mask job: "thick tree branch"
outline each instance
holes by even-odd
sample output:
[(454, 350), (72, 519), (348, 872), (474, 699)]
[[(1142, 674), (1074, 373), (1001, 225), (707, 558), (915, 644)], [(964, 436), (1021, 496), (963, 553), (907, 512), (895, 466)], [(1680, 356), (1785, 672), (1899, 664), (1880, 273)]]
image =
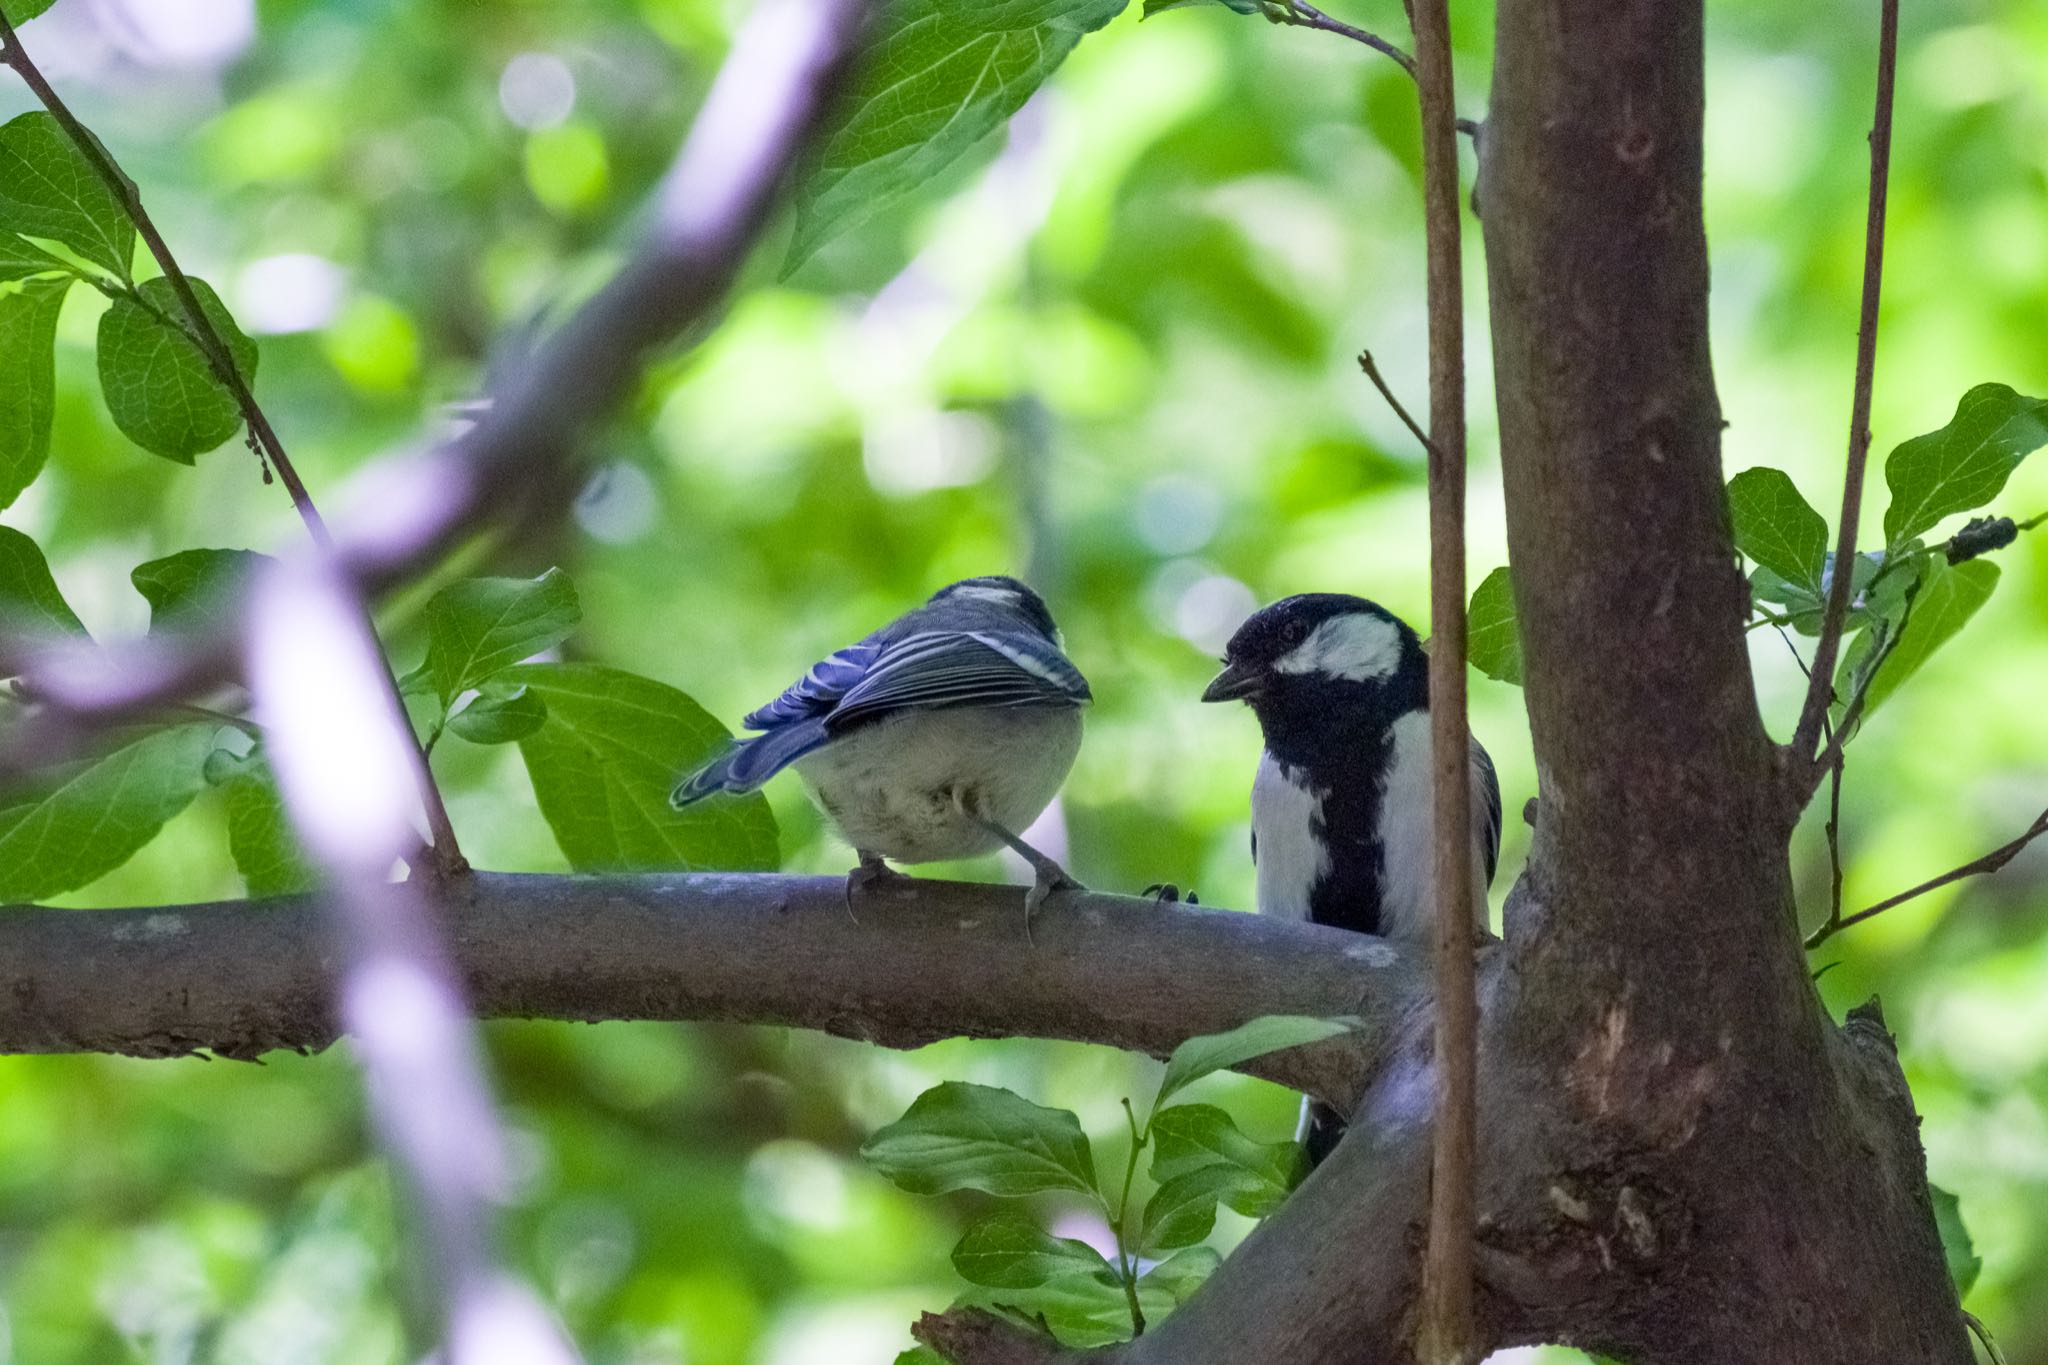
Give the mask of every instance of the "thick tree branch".
[[(1803, 806), (1832, 760), (1810, 761), (1833, 696), (1835, 666), (1852, 593), (1857, 534), (1871, 432), (1867, 429), (1872, 398), (1887, 203), (1898, 30), (1898, 0), (1882, 0), (1875, 112), (1870, 140), (1870, 169), (1864, 265), (1850, 431), (1834, 568), (1805, 700), (1790, 746), (1797, 806)], [(1838, 740), (1852, 727), (1846, 722), (1837, 729)]]
[[(1225, 912), (1163, 907), (1139, 898), (1090, 894), (1061, 898), (1034, 916), (1035, 949), (1022, 940), (1019, 888), (918, 879), (879, 885), (863, 897), (857, 924), (846, 915), (843, 878), (724, 874), (570, 877), (477, 873), (447, 890), (447, 936), (474, 1011), (487, 1018), (718, 1020), (796, 1026), (904, 1048), (952, 1036), (1032, 1036), (1092, 1042), (1163, 1056), (1182, 1040), (1274, 1012), (1360, 1016), (1364, 1027), (1354, 1038), (1272, 1056), (1254, 1072), (1346, 1105), (1356, 1100), (1367, 1059), (1411, 1012), (1426, 1007), (1426, 969), (1416, 954), (1373, 937)], [(274, 1048), (320, 1049), (339, 1033), (330, 999), (338, 948), (309, 898), (126, 910), (0, 909), (0, 1053), (91, 1051), (170, 1057), (200, 1050), (250, 1059)]]

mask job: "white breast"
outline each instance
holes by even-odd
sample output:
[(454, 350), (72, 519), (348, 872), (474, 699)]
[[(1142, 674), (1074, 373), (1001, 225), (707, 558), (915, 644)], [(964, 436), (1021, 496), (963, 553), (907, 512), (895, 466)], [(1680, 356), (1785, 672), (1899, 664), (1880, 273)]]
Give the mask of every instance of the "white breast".
[(1321, 796), (1299, 782), (1269, 753), (1265, 753), (1257, 770), (1252, 793), (1252, 821), (1255, 841), (1258, 912), (1303, 921), (1310, 916), (1310, 894), (1316, 882), (1329, 870), (1328, 852), (1312, 832), (1322, 821)]
[(798, 760), (794, 765), (841, 834), (856, 848), (906, 864), (963, 858), (994, 851), (1001, 842), (981, 826), (962, 817), (954, 801), (961, 792), (987, 817), (1018, 835), (1046, 808), (1069, 772), (1083, 736), (1080, 707), (991, 709), (964, 707), (907, 711), (863, 728)]
[[(1384, 868), (1381, 930), (1386, 936), (1420, 940), (1429, 938), (1434, 914), (1434, 863), (1430, 723), (1428, 713), (1419, 711), (1402, 716), (1391, 726), (1391, 746), (1380, 808), (1380, 832)], [(1472, 782), (1473, 876), (1474, 922), (1483, 930), (1487, 922), (1485, 853), (1487, 808), (1476, 770)]]

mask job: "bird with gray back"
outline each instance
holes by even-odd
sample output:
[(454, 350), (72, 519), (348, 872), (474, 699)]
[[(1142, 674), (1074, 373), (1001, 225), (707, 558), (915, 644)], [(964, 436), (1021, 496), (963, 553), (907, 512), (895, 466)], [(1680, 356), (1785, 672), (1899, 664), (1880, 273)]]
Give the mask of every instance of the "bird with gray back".
[(744, 727), (761, 733), (735, 742), (677, 785), (670, 800), (678, 809), (718, 793), (752, 793), (785, 767), (794, 767), (831, 823), (856, 850), (860, 865), (849, 875), (848, 896), (892, 873), (884, 860), (908, 864), (973, 857), (1007, 845), (1034, 868), (1035, 882), (1026, 899), (1026, 931), (1035, 908), (1054, 890), (1080, 888), (1059, 864), (1020, 838), (1057, 793), (1078, 753), (1089, 684), (1062, 651), (1056, 626), (1041, 597), (1013, 577), (995, 575), (965, 579), (939, 590), (923, 605), (818, 663), (774, 701), (746, 716)]

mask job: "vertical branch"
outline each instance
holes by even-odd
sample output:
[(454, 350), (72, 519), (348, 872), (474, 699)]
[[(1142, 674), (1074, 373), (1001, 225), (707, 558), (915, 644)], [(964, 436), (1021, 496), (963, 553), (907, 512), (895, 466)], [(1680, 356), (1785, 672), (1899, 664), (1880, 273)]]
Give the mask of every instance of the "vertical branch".
[(1418, 0), (1413, 10), (1424, 159), (1430, 389), (1429, 487), (1432, 639), (1429, 681), (1433, 766), (1436, 1024), (1436, 1096), (1429, 1235), (1424, 1267), (1420, 1346), (1424, 1361), (1460, 1365), (1478, 1358), (1472, 1298), (1474, 1256), (1476, 1011), (1471, 840), (1469, 729), (1467, 718), (1464, 512), (1466, 443), (1462, 318), (1461, 241), (1456, 122), (1447, 0)]
[(1834, 568), (1806, 697), (1789, 750), (1799, 770), (1793, 779), (1802, 798), (1816, 785), (1808, 770), (1832, 699), (1832, 682), (1850, 601), (1858, 525), (1870, 439), (1869, 425), (1882, 273), (1898, 32), (1898, 0), (1882, 0), (1875, 112), (1870, 140), (1870, 178), (1867, 207), (1865, 253), (1856, 362), (1844, 490)]

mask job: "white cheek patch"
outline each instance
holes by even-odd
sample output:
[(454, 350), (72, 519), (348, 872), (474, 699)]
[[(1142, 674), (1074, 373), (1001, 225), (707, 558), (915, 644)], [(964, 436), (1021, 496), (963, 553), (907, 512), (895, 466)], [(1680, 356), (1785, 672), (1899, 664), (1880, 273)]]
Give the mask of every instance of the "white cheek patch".
[(1365, 612), (1353, 612), (1326, 620), (1301, 644), (1274, 664), (1276, 671), (1292, 674), (1318, 673), (1361, 683), (1393, 676), (1401, 659), (1401, 640), (1398, 626), (1388, 618)]

